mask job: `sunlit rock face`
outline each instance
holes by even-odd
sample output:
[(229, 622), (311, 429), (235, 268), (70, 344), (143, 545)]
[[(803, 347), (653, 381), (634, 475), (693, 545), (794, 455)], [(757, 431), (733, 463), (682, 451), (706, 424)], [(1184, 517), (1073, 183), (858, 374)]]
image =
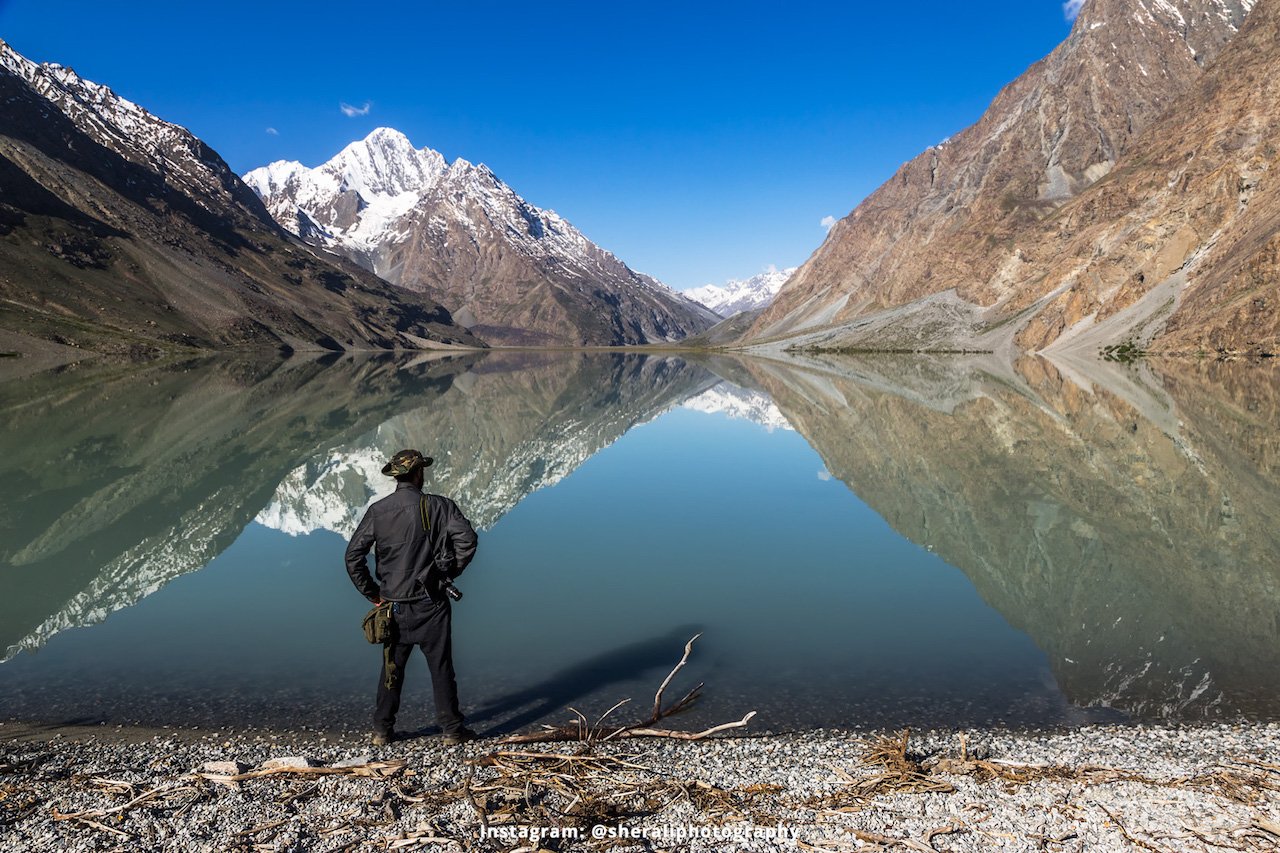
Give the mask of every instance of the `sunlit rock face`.
[(961, 569), (1012, 625), (1027, 632), (1048, 655), (1055, 677), (1073, 703), (1114, 707), (1142, 718), (1187, 718), (1280, 713), (1280, 566), (1280, 535), (1273, 521), (1280, 512), (1280, 379), (1274, 369), (1245, 365), (1176, 366), (1166, 371), (1119, 371), (1088, 380), (1036, 357), (1022, 360), (1014, 373), (987, 372), (978, 361), (906, 362), (888, 357), (858, 359), (827, 357), (801, 368), (760, 361), (747, 364), (787, 418), (817, 449), (831, 471), (904, 535)]
[(416, 446), (436, 457), (429, 488), (455, 497), (478, 526), (490, 526), (528, 493), (557, 481), (629, 430), (715, 385), (719, 378), (683, 360), (616, 355), (476, 355), (404, 363), (393, 359), (253, 361), (208, 360), (129, 371), (100, 368), (0, 384), (0, 425), (16, 450), (0, 460), (7, 487), (0, 499), (0, 658), (38, 647), (58, 631), (99, 622), (187, 573), (201, 569), (234, 542), (253, 519), (294, 534), (324, 529), (348, 533), (369, 501), (390, 488), (380, 469), (387, 456), (405, 446)]
[(1166, 352), (1209, 350), (1274, 352), (1280, 341), (1280, 317), (1266, 285), (1276, 273), (1277, 197), (1268, 175), (1280, 144), (1280, 4), (1266, 0), (1122, 0), (1092, 0), (1085, 4), (1066, 42), (1002, 91), (978, 123), (918, 156), (844, 218), (750, 328), (746, 341), (784, 339), (797, 346), (836, 349), (1039, 351), (1056, 347), (1099, 348), (1129, 341)]

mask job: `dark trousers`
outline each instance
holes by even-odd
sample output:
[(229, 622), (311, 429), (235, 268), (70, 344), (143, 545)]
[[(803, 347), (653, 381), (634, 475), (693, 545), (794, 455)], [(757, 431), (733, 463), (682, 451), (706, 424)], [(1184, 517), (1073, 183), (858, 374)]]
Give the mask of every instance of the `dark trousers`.
[(395, 671), (391, 688), (387, 687), (385, 673), (380, 666), (374, 722), (375, 730), (389, 732), (393, 729), (400, 703), (406, 665), (415, 646), (423, 651), (431, 674), (437, 722), (446, 734), (463, 729), (464, 719), (460, 711), (451, 644), (451, 608), (449, 602), (424, 601), (396, 604), (393, 614), (396, 627), (396, 641), (391, 647)]

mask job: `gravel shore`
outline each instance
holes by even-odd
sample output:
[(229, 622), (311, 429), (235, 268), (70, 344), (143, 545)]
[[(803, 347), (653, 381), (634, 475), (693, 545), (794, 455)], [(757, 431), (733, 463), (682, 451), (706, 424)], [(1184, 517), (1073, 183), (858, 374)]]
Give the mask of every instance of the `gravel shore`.
[(538, 850), (778, 850), (1055, 851), (1280, 849), (1280, 725), (1177, 727), (1107, 726), (1052, 732), (973, 731), (912, 733), (903, 748), (902, 733), (819, 731), (758, 737), (721, 737), (699, 742), (645, 738), (592, 744), (561, 743), (512, 746), (489, 739), (450, 749), (428, 735), (373, 748), (355, 735), (119, 729), (51, 729), (0, 723), (0, 850)]

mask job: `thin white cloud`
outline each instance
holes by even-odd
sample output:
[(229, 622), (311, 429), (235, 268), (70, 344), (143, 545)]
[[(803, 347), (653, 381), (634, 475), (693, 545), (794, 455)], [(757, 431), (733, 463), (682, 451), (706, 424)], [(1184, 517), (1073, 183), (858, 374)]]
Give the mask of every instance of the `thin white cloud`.
[(356, 117), (368, 115), (371, 110), (371, 102), (367, 101), (361, 106), (357, 107), (345, 102), (340, 102), (340, 108), (343, 114), (349, 117)]
[(1063, 4), (1063, 12), (1067, 21), (1074, 21), (1086, 0), (1067, 0)]
[(268, 135), (276, 136), (280, 135), (277, 129), (273, 127), (267, 127), (265, 131)]
[(826, 215), (820, 221), (820, 226), (829, 231), (836, 223), (836, 218), (830, 215)]

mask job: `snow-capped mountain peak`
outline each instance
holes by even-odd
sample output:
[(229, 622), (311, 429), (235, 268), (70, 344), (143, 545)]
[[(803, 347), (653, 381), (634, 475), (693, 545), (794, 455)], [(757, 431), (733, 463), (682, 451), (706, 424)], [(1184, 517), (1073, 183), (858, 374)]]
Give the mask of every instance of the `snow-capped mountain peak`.
[(343, 189), (357, 191), (368, 200), (383, 196), (395, 196), (409, 192), (419, 192), (436, 181), (446, 168), (445, 157), (430, 148), (415, 149), (404, 134), (391, 128), (377, 128), (364, 139), (351, 143), (322, 168), (340, 178)]
[(368, 257), (396, 229), (396, 222), (417, 204), (420, 197), (453, 171), (441, 153), (429, 148), (416, 149), (405, 135), (396, 129), (379, 127), (363, 139), (350, 143), (331, 159), (313, 170), (295, 161), (278, 161), (248, 172), (243, 179), (266, 204), (273, 217), (290, 232), (336, 247), (344, 243), (354, 249), (358, 258)]
[[(286, 229), (302, 234), (304, 230), (295, 226), (301, 212), (330, 232), (350, 230), (364, 232), (352, 237), (376, 238), (379, 229), (367, 227), (404, 213), (422, 192), (435, 185), (450, 169), (442, 154), (429, 148), (415, 149), (404, 134), (391, 128), (377, 128), (364, 139), (350, 144), (321, 166), (310, 169), (295, 161), (278, 161), (253, 170), (244, 176), (245, 182), (266, 202), (273, 215)], [(357, 219), (373, 220), (361, 228), (351, 228)], [(361, 217), (360, 212), (371, 206), (375, 209)]]
[(245, 176), (244, 180), (261, 197), (280, 190), (296, 175), (307, 169), (299, 161), (274, 161), (266, 166), (256, 169)]
[[(635, 273), (612, 254), (595, 245), (564, 218), (527, 202), (485, 165), (458, 158), (451, 163), (431, 148), (417, 148), (399, 131), (381, 127), (313, 170), (283, 161), (253, 170), (244, 177), (283, 228), (344, 255), (399, 286), (427, 291), (472, 326), (483, 327), (491, 342), (536, 343), (641, 343), (676, 340), (710, 327), (716, 319), (712, 312), (649, 277)], [(548, 289), (545, 298), (533, 299), (529, 289)]]
[(781, 270), (771, 264), (764, 272), (746, 279), (731, 279), (723, 285), (708, 285), (684, 291), (684, 295), (710, 308), (722, 317), (729, 317), (739, 312), (763, 308), (769, 303), (789, 277), (795, 272), (796, 266)]

